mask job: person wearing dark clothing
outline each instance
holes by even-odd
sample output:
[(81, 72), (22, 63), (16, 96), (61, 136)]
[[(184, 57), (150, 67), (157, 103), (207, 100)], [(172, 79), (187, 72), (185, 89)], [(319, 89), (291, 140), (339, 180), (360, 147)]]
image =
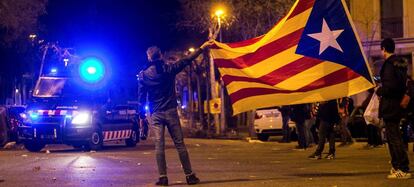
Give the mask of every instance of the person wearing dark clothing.
[(296, 126), (297, 133), (298, 139), (298, 146), (295, 148), (300, 149), (306, 149), (307, 147), (305, 133), (305, 120), (311, 118), (307, 116), (311, 115), (310, 114), (307, 110), (307, 104), (301, 104), (299, 105), (293, 105), (292, 108), (292, 112), (290, 117), (293, 122), (295, 122)]
[(282, 131), (283, 137), (281, 142), (290, 142), (290, 132), (289, 123), (288, 123), (290, 119), (289, 114), (290, 116), (291, 111), (291, 107), (289, 106), (282, 106), (280, 109), (280, 110), (282, 117)]
[(167, 64), (162, 58), (162, 54), (158, 47), (153, 46), (147, 49), (147, 54), (149, 62), (149, 66), (139, 73), (138, 77), (139, 83), (139, 90), (140, 118), (145, 120), (144, 107), (147, 101), (149, 105), (152, 131), (154, 133), (156, 157), (160, 179), (155, 185), (167, 186), (168, 184), (166, 159), (165, 158), (165, 143), (164, 134), (165, 128), (167, 128), (178, 152), (183, 169), (186, 176), (187, 184), (196, 184), (200, 181), (192, 170), (188, 153), (183, 139), (183, 135), (177, 111), (177, 103), (175, 89), (175, 76), (187, 66), (191, 64), (195, 58), (201, 54), (204, 49), (214, 44), (213, 41), (208, 41), (201, 46), (201, 47), (186, 58), (180, 60), (173, 64)]
[[(367, 143), (366, 148), (368, 148), (368, 149), (377, 147), (383, 145), (383, 143), (381, 135), (381, 130), (382, 128), (373, 124), (367, 124), (367, 130), (366, 128), (367, 136)], [(374, 93), (374, 88), (368, 90), (368, 95), (364, 101), (362, 103), (360, 107), (355, 110), (359, 110), (360, 111), (355, 111), (355, 113), (361, 113), (363, 114), (369, 104)]]
[[(410, 131), (413, 131), (414, 126), (414, 81), (410, 78), (408, 76), (407, 81), (407, 88), (406, 95), (410, 98), (408, 103), (406, 106), (402, 106), (404, 109), (405, 107), (405, 112), (404, 116), (402, 120), (402, 124), (403, 140), (406, 150), (408, 151), (408, 145), (410, 137)], [(413, 146), (413, 152), (414, 150), (414, 144)]]
[(328, 139), (329, 145), (329, 152), (327, 156), (324, 158), (329, 159), (335, 159), (335, 136), (334, 125), (338, 123), (340, 121), (340, 117), (338, 113), (337, 103), (336, 100), (329, 100), (331, 101), (321, 102), (319, 108), (318, 116), (320, 120), (319, 129), (319, 140), (318, 145), (315, 152), (308, 157), (308, 158), (313, 159), (321, 159), (322, 157), (322, 153), (325, 145), (326, 139)]
[(388, 37), (381, 42), (381, 48), (384, 58), (386, 59), (380, 70), (381, 86), (377, 89), (376, 94), (380, 97), (379, 110), (379, 118), (383, 119), (386, 131), (386, 135), (388, 143), (389, 152), (391, 156), (391, 160), (392, 168), (388, 177), (391, 179), (406, 179), (411, 178), (411, 174), (409, 172), (409, 162), (406, 150), (405, 150), (400, 131), (400, 123), (403, 113), (403, 109), (400, 105), (402, 99), (406, 91), (407, 69), (408, 63), (395, 55), (394, 56), (395, 45), (394, 41)]
[(338, 146), (343, 146), (347, 145), (352, 144), (354, 143), (350, 130), (349, 131), (348, 126), (349, 116), (352, 111), (349, 111), (350, 107), (349, 105), (351, 104), (350, 102), (351, 98), (347, 97), (342, 97), (344, 98), (339, 98), (337, 102), (338, 102), (338, 111), (340, 115), (341, 119), (339, 123), (341, 137), (342, 143)]

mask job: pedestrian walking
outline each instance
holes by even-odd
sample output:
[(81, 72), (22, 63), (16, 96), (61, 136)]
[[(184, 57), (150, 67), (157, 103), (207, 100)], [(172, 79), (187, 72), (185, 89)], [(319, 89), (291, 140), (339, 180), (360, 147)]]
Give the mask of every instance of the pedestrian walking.
[(377, 89), (376, 94), (380, 97), (379, 110), (379, 118), (383, 119), (385, 127), (392, 167), (388, 179), (406, 179), (411, 178), (411, 174), (409, 172), (409, 162), (408, 158), (401, 135), (400, 128), (400, 123), (403, 113), (403, 109), (400, 105), (402, 99), (407, 89), (406, 90), (407, 69), (408, 63), (394, 54), (395, 44), (391, 38), (386, 38), (381, 43), (381, 48), (382, 54), (385, 59), (385, 61), (380, 70), (381, 86)]
[(180, 60), (173, 64), (167, 64), (163, 59), (162, 53), (159, 48), (155, 46), (148, 48), (147, 53), (149, 64), (147, 68), (140, 72), (138, 77), (139, 81), (139, 101), (141, 110), (140, 117), (141, 119), (145, 119), (144, 108), (146, 102), (148, 102), (150, 112), (151, 124), (151, 129), (154, 134), (155, 144), (156, 159), (158, 167), (159, 179), (155, 184), (157, 185), (168, 186), (167, 167), (165, 156), (165, 139), (164, 135), (165, 128), (167, 128), (178, 152), (182, 167), (186, 176), (187, 185), (196, 184), (200, 181), (196, 176), (192, 169), (187, 149), (184, 142), (183, 135), (177, 111), (177, 102), (175, 90), (175, 76), (187, 66), (191, 64), (194, 59), (201, 54), (203, 50), (214, 44), (213, 41), (208, 41), (201, 46), (201, 47), (186, 58)]
[[(409, 77), (407, 77), (407, 81), (406, 86), (407, 84), (407, 90), (405, 96), (406, 98), (407, 96), (407, 101), (401, 103), (401, 105), (404, 109), (405, 110), (403, 119), (401, 121), (402, 128), (401, 128), (403, 132), (403, 141), (406, 149), (408, 152), (408, 144), (411, 137), (411, 134), (413, 134), (414, 129), (414, 81)], [(414, 144), (413, 146), (413, 152), (414, 150)]]
[(305, 129), (304, 127), (305, 133), (305, 138), (307, 147), (312, 147), (314, 143), (314, 138), (312, 132), (312, 128), (315, 124), (315, 119), (313, 115), (312, 114), (312, 104), (306, 104), (305, 113), (306, 111), (305, 120)]
[(290, 118), (289, 116), (291, 113), (291, 107), (289, 106), (282, 106), (280, 109), (280, 110), (282, 117), (282, 134), (283, 136), (281, 142), (284, 143), (289, 143), (291, 138), (290, 135), (291, 134), (289, 126), (289, 122)]
[(292, 111), (290, 117), (293, 122), (295, 122), (296, 126), (297, 135), (298, 139), (298, 145), (294, 148), (297, 149), (303, 150), (307, 148), (305, 133), (305, 122), (307, 113), (306, 110), (306, 104), (300, 104), (298, 105), (293, 105), (292, 107)]
[(344, 146), (349, 145), (354, 143), (350, 130), (348, 128), (349, 116), (351, 111), (349, 111), (350, 108), (354, 108), (352, 107), (350, 107), (351, 101), (350, 103), (351, 98), (347, 97), (342, 97), (344, 98), (340, 98), (337, 100), (338, 106), (338, 111), (341, 119), (338, 125), (339, 125), (339, 127), (341, 138), (342, 143), (338, 146)]
[[(366, 130), (367, 134), (367, 143), (365, 146), (366, 149), (370, 149), (380, 147), (384, 144), (383, 143), (381, 133), (382, 128), (380, 124), (375, 125), (371, 123), (368, 123), (366, 124), (367, 126)], [(356, 108), (356, 109), (352, 114), (352, 116), (359, 115), (363, 115), (369, 104), (374, 93), (374, 88), (368, 90), (368, 95), (362, 103), (360, 107)]]
[(336, 100), (329, 100), (331, 101), (321, 102), (319, 108), (318, 116), (320, 120), (319, 129), (319, 140), (318, 145), (314, 153), (309, 156), (308, 158), (318, 160), (322, 158), (322, 154), (325, 144), (326, 140), (328, 140), (329, 144), (329, 150), (328, 155), (324, 158), (329, 159), (335, 159), (336, 154), (335, 149), (335, 136), (334, 125), (338, 123), (340, 119), (338, 112), (337, 104)]

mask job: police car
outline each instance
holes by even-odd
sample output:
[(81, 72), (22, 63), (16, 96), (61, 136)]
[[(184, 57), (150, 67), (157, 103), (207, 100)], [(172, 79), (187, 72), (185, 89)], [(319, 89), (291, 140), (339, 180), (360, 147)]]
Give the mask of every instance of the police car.
[[(47, 144), (66, 144), (74, 146), (76, 148), (83, 148), (87, 150), (97, 150), (102, 148), (104, 142), (113, 141), (125, 140), (126, 145), (131, 147), (135, 146), (140, 139), (140, 125), (137, 111), (134, 107), (120, 103), (115, 103), (106, 97), (106, 89), (90, 89), (95, 85), (103, 83), (105, 70), (105, 66), (96, 59), (92, 59), (92, 64), (90, 60), (85, 60), (73, 67), (66, 67), (65, 73), (59, 73), (56, 69), (52, 69), (48, 74), (43, 75), (39, 78), (33, 91), (31, 102), (27, 106), (25, 113), (20, 114), (24, 121), (19, 128), (19, 139), (22, 140), (27, 150), (34, 152), (40, 151)], [(100, 88), (106, 87), (101, 85)]]

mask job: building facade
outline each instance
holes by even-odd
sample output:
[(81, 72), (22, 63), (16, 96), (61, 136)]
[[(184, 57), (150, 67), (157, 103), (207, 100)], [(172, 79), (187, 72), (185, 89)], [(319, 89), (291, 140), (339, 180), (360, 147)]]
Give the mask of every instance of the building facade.
[[(365, 52), (374, 75), (374, 76), (378, 75), (383, 61), (381, 57), (380, 43), (383, 38), (393, 38), (396, 43), (396, 54), (402, 56), (408, 60), (409, 66), (408, 74), (414, 79), (413, 71), (414, 47), (414, 10), (414, 0), (346, 0), (349, 10), (359, 36), (362, 42)], [(360, 105), (366, 97), (366, 93), (362, 93), (354, 97), (356, 105)]]

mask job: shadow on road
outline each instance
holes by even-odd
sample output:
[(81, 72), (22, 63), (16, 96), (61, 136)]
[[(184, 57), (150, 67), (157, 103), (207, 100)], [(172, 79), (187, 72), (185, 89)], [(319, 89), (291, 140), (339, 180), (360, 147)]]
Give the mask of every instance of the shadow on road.
[(345, 173), (340, 173), (336, 172), (328, 173), (304, 173), (291, 175), (289, 176), (306, 177), (338, 177), (355, 176), (365, 176), (372, 175), (385, 174), (389, 173), (386, 171), (380, 172), (376, 171), (378, 172), (363, 172)]
[[(282, 178), (265, 178), (261, 179), (237, 179), (219, 180), (215, 180), (203, 181), (203, 180), (198, 184), (221, 184), (225, 183), (240, 182), (247, 182), (260, 181), (275, 180), (280, 179), (284, 179)], [(174, 183), (168, 185), (172, 186), (185, 185), (187, 184), (183, 182), (182, 182), (178, 183)]]
[[(144, 151), (152, 151), (155, 149), (153, 144), (144, 144), (142, 145), (137, 145), (137, 147), (125, 147), (125, 145), (105, 145), (101, 150), (95, 151), (98, 152), (125, 152)], [(71, 153), (84, 152), (82, 148), (73, 148), (57, 149), (53, 150), (53, 146), (49, 148), (51, 149), (45, 148), (51, 152), (49, 153)], [(165, 149), (175, 149), (175, 146), (173, 145), (165, 145)]]

